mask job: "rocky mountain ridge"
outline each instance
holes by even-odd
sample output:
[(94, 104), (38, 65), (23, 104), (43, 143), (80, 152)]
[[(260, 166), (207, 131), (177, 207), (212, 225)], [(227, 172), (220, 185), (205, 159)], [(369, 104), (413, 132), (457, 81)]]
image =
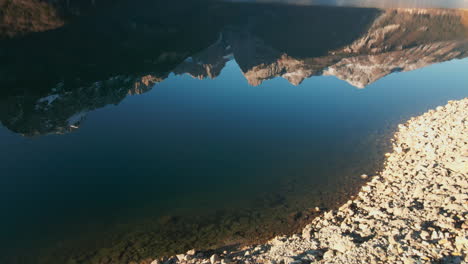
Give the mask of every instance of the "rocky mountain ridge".
[[(266, 80), (278, 77), (284, 78), (294, 85), (298, 85), (304, 80), (313, 76), (331, 75), (343, 80), (358, 88), (362, 88), (391, 73), (418, 69), (431, 64), (468, 57), (468, 35), (466, 12), (461, 10), (443, 10), (389, 9), (385, 10), (364, 10), (369, 21), (361, 24), (352, 36), (348, 37), (346, 42), (337, 44), (339, 38), (333, 37), (341, 34), (336, 30), (351, 31), (339, 24), (326, 31), (318, 31), (312, 26), (310, 31), (324, 34), (318, 43), (313, 38), (305, 41), (311, 45), (318, 45), (311, 49), (303, 48), (302, 42), (306, 37), (302, 32), (288, 35), (288, 42), (283, 43), (277, 32), (265, 36), (263, 25), (275, 20), (278, 16), (262, 11), (245, 23), (229, 23), (218, 31), (216, 41), (195, 53), (193, 46), (183, 41), (189, 37), (181, 34), (183, 26), (164, 29), (146, 22), (141, 26), (125, 22), (123, 29), (134, 35), (135, 39), (146, 40), (157, 31), (161, 39), (170, 39), (185, 44), (172, 51), (167, 47), (161, 47), (151, 55), (140, 52), (133, 57), (145, 59), (143, 70), (134, 74), (109, 70), (103, 77), (92, 73), (86, 80), (79, 75), (63, 78), (54, 72), (59, 78), (54, 77), (45, 84), (56, 82), (48, 88), (44, 86), (44, 92), (21, 90), (16, 94), (8, 95), (12, 92), (7, 90), (7, 96), (0, 97), (0, 119), (3, 125), (18, 133), (28, 136), (69, 132), (77, 128), (87, 112), (111, 104), (117, 104), (128, 95), (141, 94), (151, 89), (157, 83), (162, 81), (172, 72), (176, 74), (188, 74), (195, 78), (216, 78), (229, 60), (235, 60), (249, 84), (257, 86)], [(324, 21), (328, 21), (326, 17), (349, 15), (350, 20), (362, 14), (353, 9), (322, 9), (314, 6), (309, 12), (323, 13)], [(17, 73), (7, 65), (5, 74), (0, 69), (0, 80), (10, 85), (16, 83), (15, 78), (21, 78), (23, 68), (19, 67)], [(137, 40), (125, 40), (119, 47), (124, 47), (128, 50), (137, 51), (130, 46)], [(95, 63), (109, 65), (111, 69), (118, 64), (102, 60), (93, 62), (94, 56), (88, 65)], [(94, 71), (85, 68), (83, 72), (87, 73)], [(61, 66), (59, 59), (57, 66), (59, 71)], [(299, 15), (308, 17), (308, 12)], [(151, 51), (151, 45), (147, 45), (147, 50)], [(52, 53), (52, 59), (58, 55)], [(117, 50), (110, 55), (121, 51)], [(70, 29), (71, 33), (76, 29)]]
[[(181, 73), (183, 69), (190, 75), (200, 78), (208, 76), (212, 78), (217, 76), (207, 72), (201, 73), (202, 69), (195, 70), (197, 64), (207, 69), (218, 68), (226, 63), (226, 58), (232, 57), (236, 60), (249, 84), (256, 86), (260, 85), (263, 81), (277, 77), (284, 78), (294, 85), (298, 85), (304, 80), (312, 76), (331, 75), (343, 80), (358, 88), (363, 88), (383, 77), (394, 72), (415, 70), (435, 63), (456, 59), (465, 58), (468, 54), (468, 29), (464, 24), (465, 11), (432, 10), (395, 9), (386, 11), (378, 17), (367, 33), (352, 43), (338, 50), (331, 50), (327, 56), (304, 58), (295, 58), (272, 48), (253, 35), (243, 32), (229, 32), (223, 41), (219, 41), (204, 51), (193, 56), (176, 69), (176, 73)], [(258, 62), (253, 66), (243, 65), (243, 61), (238, 61), (236, 57), (243, 57), (240, 53), (249, 53), (251, 58), (260, 58), (264, 57), (275, 58), (271, 63)], [(444, 29), (447, 24), (456, 26)]]

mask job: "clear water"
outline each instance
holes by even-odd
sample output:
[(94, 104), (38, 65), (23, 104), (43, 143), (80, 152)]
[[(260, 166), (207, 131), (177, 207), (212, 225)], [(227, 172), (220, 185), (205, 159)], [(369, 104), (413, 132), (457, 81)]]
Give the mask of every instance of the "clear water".
[[(203, 3), (198, 16), (189, 8), (181, 10), (168, 4), (167, 14), (142, 4), (133, 10), (124, 5), (107, 10), (103, 19), (92, 16), (76, 19), (59, 29), (2, 40), (3, 57), (0, 63), (0, 121), (0, 189), (0, 226), (4, 263), (121, 263), (180, 252), (193, 248), (207, 249), (262, 241), (276, 234), (295, 232), (315, 215), (314, 207), (331, 208), (349, 198), (363, 182), (359, 176), (364, 173), (371, 175), (379, 170), (397, 124), (438, 105), (468, 96), (467, 28), (463, 11), (440, 10), (399, 13), (391, 10), (267, 4)], [(356, 42), (368, 35), (375, 41), (358, 48)], [(371, 33), (387, 31), (382, 39)]]

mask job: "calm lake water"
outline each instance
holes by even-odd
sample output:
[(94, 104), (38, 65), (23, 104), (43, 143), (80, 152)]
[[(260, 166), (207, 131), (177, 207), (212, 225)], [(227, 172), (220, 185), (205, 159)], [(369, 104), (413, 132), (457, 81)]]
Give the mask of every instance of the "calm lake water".
[[(317, 214), (315, 208), (333, 208), (354, 195), (362, 183), (361, 174), (373, 175), (380, 169), (397, 124), (437, 106), (468, 96), (468, 11), (460, 9), (405, 9), (321, 6), (248, 1), (180, 1), (106, 2), (91, 8), (72, 1), (71, 6), (39, 6), (51, 17), (45, 22), (35, 15), (27, 16), (33, 26), (4, 22), (0, 28), (0, 142), (0, 248), (0, 263), (122, 263), (182, 252), (192, 248), (209, 249), (260, 242), (277, 235), (295, 233)], [(13, 7), (4, 5), (3, 17), (18, 15)], [(454, 2), (450, 7), (463, 7)]]

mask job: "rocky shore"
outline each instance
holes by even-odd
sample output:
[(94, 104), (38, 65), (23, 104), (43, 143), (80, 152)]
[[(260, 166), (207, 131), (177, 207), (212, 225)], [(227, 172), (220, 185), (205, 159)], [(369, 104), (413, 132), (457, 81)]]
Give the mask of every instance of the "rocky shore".
[(361, 175), (369, 178), (368, 184), (364, 185), (358, 195), (336, 210), (325, 212), (304, 228), (301, 234), (276, 237), (265, 244), (210, 252), (198, 252), (194, 250), (169, 258), (142, 260), (141, 264), (176, 263), (293, 263), (400, 263), (404, 264), (429, 263), (468, 263), (468, 98), (458, 101), (450, 101), (447, 105), (438, 107), (399, 126), (393, 140), (393, 152), (386, 154), (387, 158), (383, 171), (377, 175)]

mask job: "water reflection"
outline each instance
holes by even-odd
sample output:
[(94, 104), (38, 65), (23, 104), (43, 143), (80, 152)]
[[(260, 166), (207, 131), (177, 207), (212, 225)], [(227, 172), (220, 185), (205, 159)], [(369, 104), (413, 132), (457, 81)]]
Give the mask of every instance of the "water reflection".
[(449, 0), (445, 1), (431, 0), (389, 0), (385, 1), (375, 0), (224, 0), (234, 2), (255, 3), (278, 3), (283, 4), (298, 5), (302, 6), (307, 5), (314, 5), (337, 6), (349, 7), (380, 8), (464, 8), (468, 7), (468, 3), (463, 0)]
[[(41, 4), (41, 16), (31, 18), (38, 26), (2, 23), (0, 49), (0, 122), (13, 134), (0, 129), (1, 160), (0, 210), (9, 214), (0, 223), (5, 236), (0, 239), (0, 246), (12, 248), (7, 263), (120, 263), (187, 250), (191, 247), (210, 248), (261, 241), (279, 233), (289, 233), (297, 230), (315, 214), (314, 207), (334, 207), (358, 189), (362, 181), (357, 175), (374, 172), (380, 166), (389, 133), (399, 121), (444, 101), (465, 96), (467, 92), (457, 80), (439, 80), (430, 73), (451, 73), (457, 77), (466, 60), (424, 72), (416, 71), (398, 80), (384, 77), (467, 56), (468, 43), (465, 11), (436, 9), (390, 9), (234, 3), (222, 1), (147, 1), (88, 4), (78, 0), (62, 6), (59, 1), (54, 5)], [(41, 19), (44, 11), (51, 17), (46, 24)], [(15, 7), (4, 9), (13, 17)], [(27, 247), (29, 256), (19, 254)]]
[(179, 74), (187, 73), (196, 78), (216, 78), (228, 60), (234, 59), (241, 69), (248, 83), (256, 87), (266, 80), (281, 76), (296, 86), (310, 76), (331, 75), (343, 80), (358, 88), (362, 88), (391, 73), (417, 69), (435, 63), (466, 57), (468, 46), (465, 10), (412, 9), (371, 9), (285, 6), (277, 5), (249, 5), (224, 3), (205, 9), (199, 14), (187, 15), (188, 10), (168, 5), (165, 11), (171, 15), (145, 13), (140, 10), (156, 10), (159, 6), (141, 7), (126, 11), (124, 17), (120, 17), (125, 7), (116, 8), (102, 15), (76, 23), (62, 29), (15, 39), (3, 42), (0, 67), (0, 85), (2, 89), (0, 101), (0, 118), (3, 124), (11, 130), (28, 136), (69, 132), (79, 127), (86, 113), (109, 104), (117, 104), (128, 95), (139, 94), (149, 90), (157, 83), (161, 82), (172, 72)]

